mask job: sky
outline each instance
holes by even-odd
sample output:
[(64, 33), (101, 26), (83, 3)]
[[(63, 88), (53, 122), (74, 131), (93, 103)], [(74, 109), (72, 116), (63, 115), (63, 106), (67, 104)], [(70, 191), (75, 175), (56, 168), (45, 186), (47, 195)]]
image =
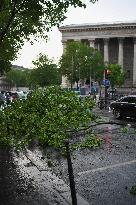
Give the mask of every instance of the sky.
[[(89, 3), (89, 0), (84, 0), (84, 2), (88, 4), (86, 9), (80, 8), (76, 8), (70, 7), (66, 15), (67, 18), (65, 20), (61, 25), (79, 24), (86, 23), (97, 23), (106, 22), (127, 21), (136, 21), (136, 0), (99, 0), (94, 4)], [(47, 54), (50, 59), (54, 59), (55, 62), (59, 62), (58, 61), (62, 54), (62, 49), (61, 34), (58, 29), (57, 27), (53, 27), (51, 32), (49, 32), (49, 38), (47, 43), (43, 40), (36, 42), (32, 45), (28, 42), (25, 43), (25, 44), (19, 52), (17, 60), (13, 62), (13, 64), (21, 66), (28, 68), (33, 68), (33, 66), (32, 61), (36, 59), (39, 54), (40, 53)]]

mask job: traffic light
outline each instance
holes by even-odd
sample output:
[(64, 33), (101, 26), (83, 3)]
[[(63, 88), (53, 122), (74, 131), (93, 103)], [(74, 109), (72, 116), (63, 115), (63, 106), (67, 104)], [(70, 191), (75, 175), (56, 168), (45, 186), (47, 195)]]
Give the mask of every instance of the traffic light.
[(111, 70), (107, 69), (105, 69), (105, 79), (108, 79), (110, 75), (112, 72)]

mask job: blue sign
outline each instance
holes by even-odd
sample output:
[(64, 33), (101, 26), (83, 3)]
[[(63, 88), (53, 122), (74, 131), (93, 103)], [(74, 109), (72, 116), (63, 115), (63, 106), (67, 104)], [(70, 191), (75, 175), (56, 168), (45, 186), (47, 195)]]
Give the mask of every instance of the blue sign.
[(110, 86), (110, 81), (108, 79), (104, 79), (103, 82), (104, 86)]

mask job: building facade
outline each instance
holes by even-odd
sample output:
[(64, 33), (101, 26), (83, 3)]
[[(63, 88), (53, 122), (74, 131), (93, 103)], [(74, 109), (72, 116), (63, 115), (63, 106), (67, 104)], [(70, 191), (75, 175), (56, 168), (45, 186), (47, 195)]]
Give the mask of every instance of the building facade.
[[(88, 24), (72, 25), (64, 26), (60, 27), (59, 30), (62, 34), (63, 53), (64, 51), (65, 53), (66, 43), (69, 41), (80, 41), (86, 43), (91, 47), (93, 47), (99, 50), (102, 54), (105, 62), (120, 64), (127, 75), (126, 77), (125, 86), (128, 87), (136, 87), (136, 22), (115, 22), (113, 23)], [(65, 84), (65, 78), (62, 79), (62, 84)]]

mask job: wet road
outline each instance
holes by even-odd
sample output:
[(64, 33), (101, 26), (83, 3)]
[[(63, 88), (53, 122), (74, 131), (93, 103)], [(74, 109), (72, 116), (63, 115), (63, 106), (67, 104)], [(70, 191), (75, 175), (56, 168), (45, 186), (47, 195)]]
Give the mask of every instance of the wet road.
[[(80, 194), (87, 200), (90, 205), (136, 205), (136, 196), (130, 194), (130, 190), (132, 186), (136, 184), (136, 136), (134, 128), (136, 128), (136, 125), (134, 121), (129, 119), (121, 121), (115, 120), (112, 116), (112, 114), (104, 110), (101, 111), (97, 110), (97, 113), (101, 113), (105, 120), (108, 120), (126, 124), (129, 124), (129, 133), (122, 133), (120, 125), (111, 125), (105, 124), (95, 127), (95, 131), (103, 137), (104, 143), (102, 147), (98, 149), (86, 149), (75, 151), (73, 152), (72, 159), (77, 190), (79, 194)], [(68, 181), (66, 163), (62, 157), (59, 161), (54, 161), (55, 165), (57, 165), (53, 167), (55, 173), (59, 175), (60, 174), (65, 181)], [(79, 135), (76, 139), (79, 140)]]

